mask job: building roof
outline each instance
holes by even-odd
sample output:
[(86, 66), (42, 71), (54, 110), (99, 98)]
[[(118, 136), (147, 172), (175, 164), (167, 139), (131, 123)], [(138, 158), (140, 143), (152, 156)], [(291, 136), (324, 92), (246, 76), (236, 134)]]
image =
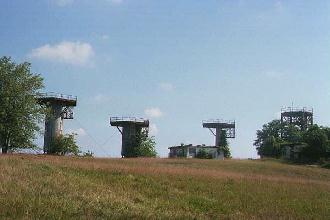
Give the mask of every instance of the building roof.
[(168, 149), (183, 148), (192, 147), (207, 148), (218, 148), (217, 146), (213, 146), (199, 145), (195, 145), (189, 144), (187, 145), (180, 145), (176, 146), (168, 147)]

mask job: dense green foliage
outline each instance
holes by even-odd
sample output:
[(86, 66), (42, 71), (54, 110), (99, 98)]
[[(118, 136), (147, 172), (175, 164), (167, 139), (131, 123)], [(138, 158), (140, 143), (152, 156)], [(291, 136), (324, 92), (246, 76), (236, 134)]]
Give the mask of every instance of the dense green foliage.
[(55, 139), (50, 148), (51, 150), (50, 154), (65, 155), (70, 154), (77, 155), (80, 153), (78, 145), (76, 143), (75, 138), (75, 134), (70, 134), (66, 135), (61, 135)]
[(200, 149), (197, 153), (196, 158), (203, 159), (212, 159), (212, 155), (208, 153), (205, 149)]
[(135, 148), (135, 155), (138, 157), (156, 157), (157, 155), (157, 153), (155, 149), (156, 143), (154, 137), (143, 136), (142, 140), (139, 141), (139, 143), (138, 147)]
[(40, 89), (43, 88), (43, 80), (40, 75), (31, 73), (30, 68), (30, 64), (25, 62), (26, 63), (17, 64), (11, 61), (11, 59), (7, 57), (2, 57), (0, 60), (0, 146), (2, 149), (2, 153), (6, 153), (10, 150), (13, 150), (21, 148), (30, 148), (34, 147), (33, 141), (39, 129), (38, 124), (42, 119), (43, 109), (36, 102), (35, 96)]
[(137, 135), (133, 149), (129, 149), (127, 153), (126, 151), (126, 157), (156, 157), (157, 155), (156, 148), (155, 150), (156, 144), (154, 137), (148, 137), (147, 133), (144, 131), (143, 131), (138, 135)]
[(262, 129), (257, 131), (257, 138), (254, 143), (259, 155), (263, 157), (272, 157), (279, 158), (283, 151), (283, 146), (290, 144), (300, 144), (305, 147), (303, 147), (301, 153), (301, 160), (308, 161), (316, 161), (321, 158), (325, 158), (329, 156), (330, 148), (329, 149), (330, 132), (330, 128), (314, 125), (306, 131), (302, 131), (298, 128), (294, 126), (287, 124), (283, 124), (278, 120), (274, 120), (264, 125)]
[(262, 156), (272, 157), (276, 157), (280, 156), (280, 152), (278, 148), (278, 145), (281, 141), (281, 137), (280, 139), (281, 133), (281, 122), (278, 120), (274, 120), (266, 124), (262, 126), (264, 127), (260, 130), (257, 130), (257, 138), (254, 142), (254, 146), (255, 145), (259, 155)]
[(224, 153), (224, 157), (227, 158), (231, 158), (231, 154), (229, 146), (227, 139), (226, 132), (225, 130), (221, 130), (220, 138), (220, 142), (219, 151), (222, 151)]
[(308, 130), (303, 134), (303, 141), (308, 145), (302, 150), (302, 155), (306, 158), (312, 161), (316, 161), (320, 159), (321, 158), (327, 157), (328, 152), (330, 152), (330, 148), (328, 128), (323, 128), (316, 125), (314, 125)]

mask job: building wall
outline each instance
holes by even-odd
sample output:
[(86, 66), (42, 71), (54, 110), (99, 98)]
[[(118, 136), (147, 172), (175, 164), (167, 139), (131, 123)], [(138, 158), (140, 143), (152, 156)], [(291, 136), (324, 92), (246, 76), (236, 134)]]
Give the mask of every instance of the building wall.
[(179, 146), (170, 148), (169, 158), (170, 157), (177, 157), (194, 158), (196, 157), (199, 151), (203, 149), (204, 150), (210, 154), (211, 154), (213, 159), (224, 159), (224, 155), (221, 151), (221, 153), (218, 153), (218, 148), (211, 146), (210, 147), (204, 146), (199, 146), (186, 145), (182, 146)]

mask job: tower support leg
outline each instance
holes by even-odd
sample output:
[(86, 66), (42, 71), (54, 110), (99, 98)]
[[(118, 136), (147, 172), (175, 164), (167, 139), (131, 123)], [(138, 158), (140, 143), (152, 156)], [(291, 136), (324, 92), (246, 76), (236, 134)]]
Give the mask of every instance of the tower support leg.
[(216, 135), (215, 142), (215, 146), (220, 146), (221, 131), (221, 129), (220, 128), (216, 128)]
[(44, 143), (44, 153), (48, 153), (46, 154), (52, 153), (51, 144), (52, 146), (53, 141), (63, 133), (63, 127), (62, 110), (62, 106), (60, 105), (52, 105), (51, 108), (51, 114), (47, 116), (46, 115), (45, 124)]

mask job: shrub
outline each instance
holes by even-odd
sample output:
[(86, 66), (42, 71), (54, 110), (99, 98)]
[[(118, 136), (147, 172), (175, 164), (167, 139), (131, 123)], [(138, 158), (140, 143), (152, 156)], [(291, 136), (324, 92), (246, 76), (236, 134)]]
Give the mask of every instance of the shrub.
[(212, 159), (212, 155), (208, 153), (205, 149), (200, 149), (197, 154), (196, 157), (200, 159)]
[(138, 157), (156, 157), (157, 155), (157, 153), (155, 149), (156, 143), (154, 139), (154, 137), (147, 137), (143, 138), (138, 147), (136, 147), (135, 151), (135, 155)]
[(222, 151), (224, 155), (225, 158), (231, 158), (231, 154), (229, 146), (221, 146), (223, 147), (219, 147), (219, 151), (218, 152), (220, 153)]
[(49, 153), (53, 154), (62, 155), (70, 154), (77, 155), (80, 153), (78, 145), (76, 144), (75, 137), (76, 134), (70, 134), (66, 135), (61, 135), (54, 140), (49, 151)]
[(143, 131), (138, 135), (137, 135), (135, 140), (134, 143), (134, 147), (130, 148), (131, 149), (126, 149), (126, 151), (124, 155), (126, 157), (156, 157), (157, 155), (156, 148), (155, 150), (156, 143), (154, 139), (154, 137), (148, 137), (147, 133), (144, 131)]

